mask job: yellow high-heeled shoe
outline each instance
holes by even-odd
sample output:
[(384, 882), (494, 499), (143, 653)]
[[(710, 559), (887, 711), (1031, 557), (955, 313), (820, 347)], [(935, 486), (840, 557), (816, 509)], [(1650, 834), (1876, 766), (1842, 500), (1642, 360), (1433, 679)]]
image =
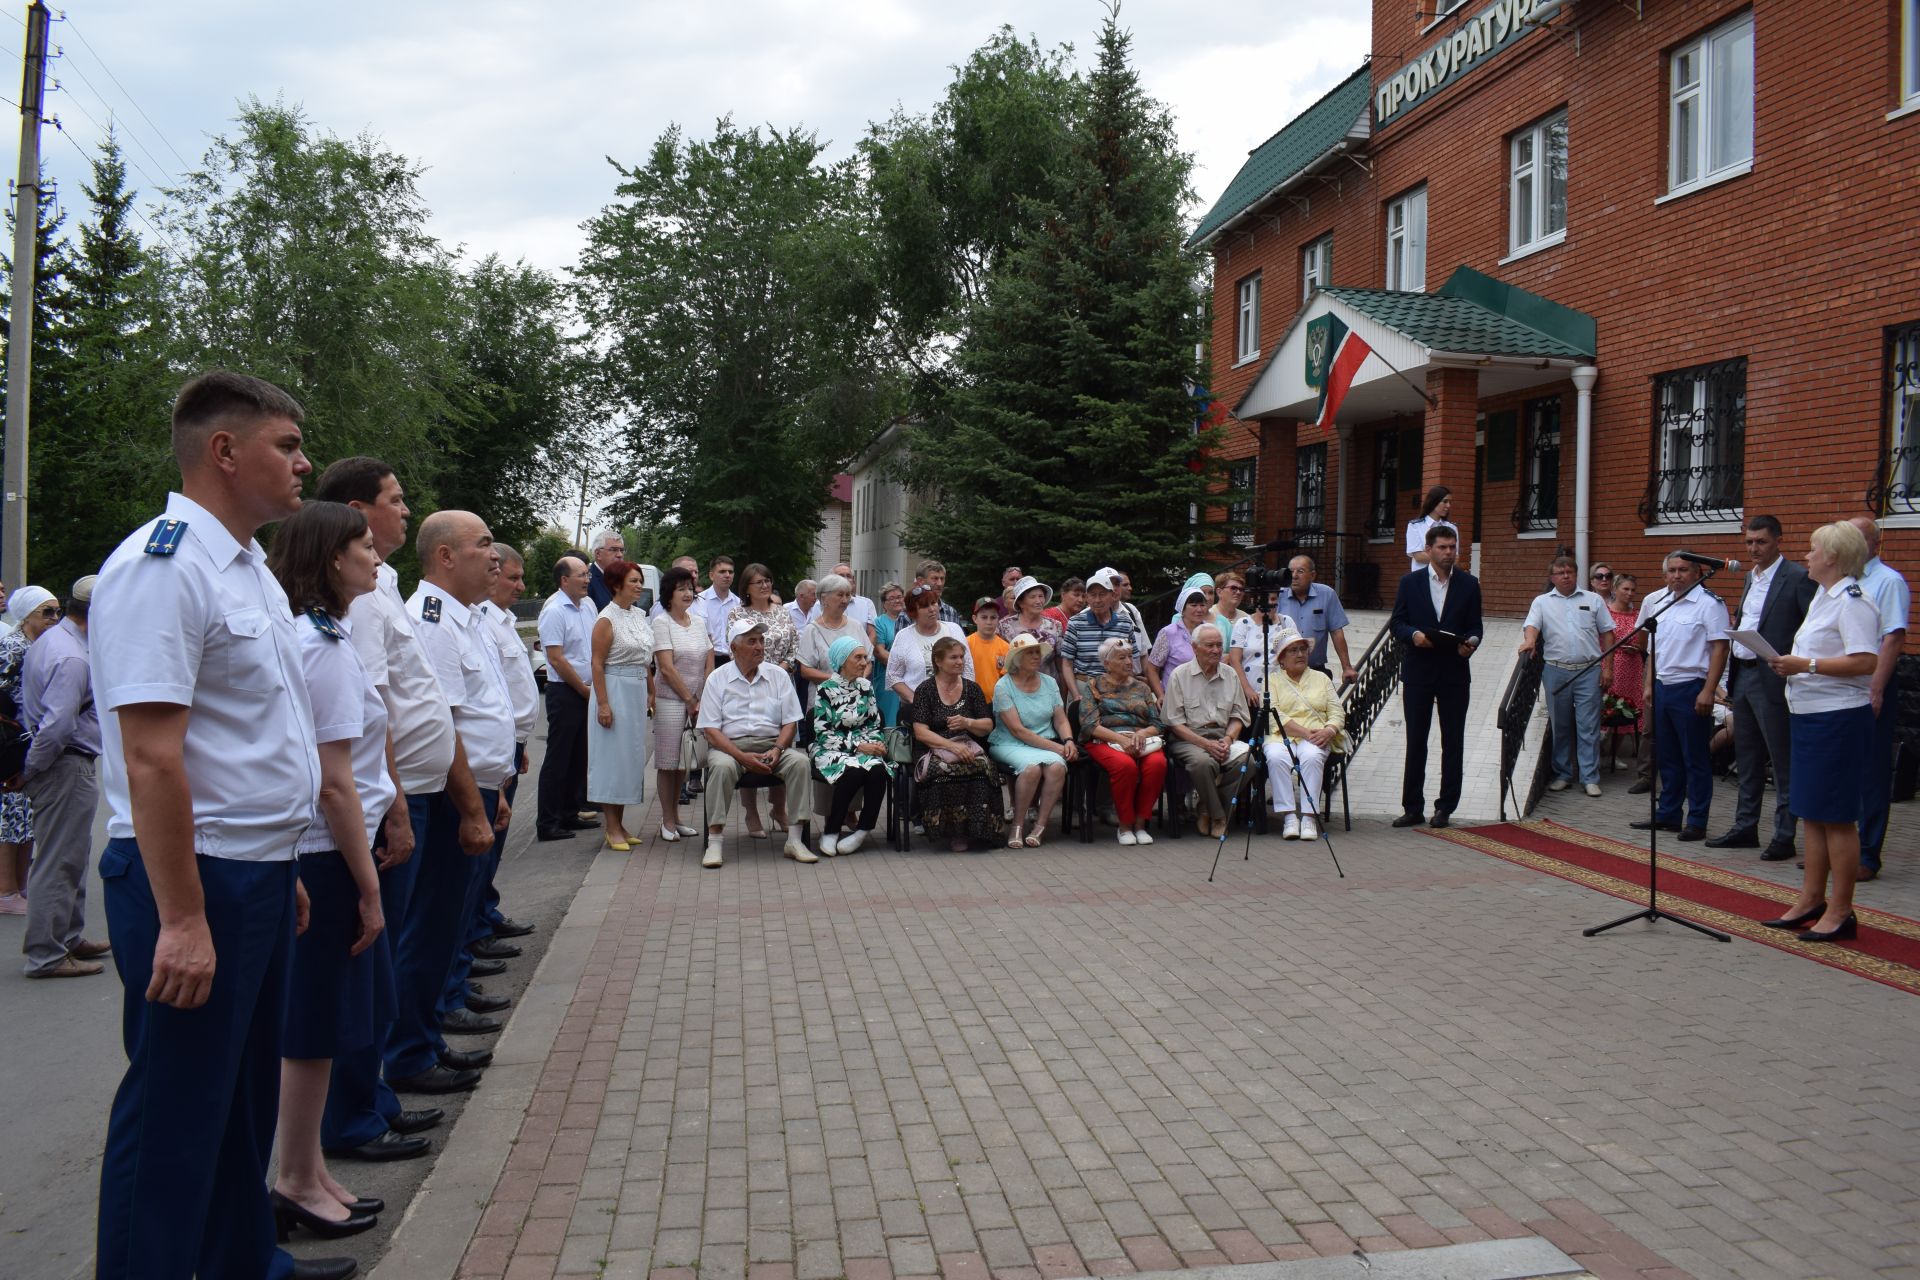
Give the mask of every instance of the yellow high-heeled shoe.
[(605, 838), (605, 844), (607, 848), (620, 852), (630, 852), (632, 846), (630, 840), (616, 840), (608, 834)]

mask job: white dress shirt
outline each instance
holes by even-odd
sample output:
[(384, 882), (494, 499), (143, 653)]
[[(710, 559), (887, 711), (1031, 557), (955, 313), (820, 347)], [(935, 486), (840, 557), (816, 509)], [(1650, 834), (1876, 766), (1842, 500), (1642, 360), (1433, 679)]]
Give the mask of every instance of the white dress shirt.
[(350, 640), (367, 674), (385, 701), (398, 778), (407, 795), (431, 795), (444, 791), (455, 754), (455, 730), (447, 699), (408, 614), (395, 571), (384, 563), (377, 569), (375, 591), (356, 599), (349, 607)]
[(1603, 640), (1612, 636), (1614, 628), (1611, 612), (1596, 593), (1579, 589), (1564, 595), (1556, 589), (1547, 591), (1535, 598), (1523, 625), (1539, 631), (1545, 661), (1559, 665), (1574, 665), (1590, 662), (1600, 657)]
[(1444, 618), (1444, 609), (1453, 574), (1449, 573), (1444, 580), (1431, 567), (1426, 566), (1431, 599), (1437, 623)]
[[(139, 704), (166, 704), (190, 708), (182, 754), (193, 807), (194, 851), (201, 856), (256, 862), (291, 860), (314, 811), (319, 789), (317, 747), (293, 615), (257, 540), (241, 545), (213, 515), (180, 493), (170, 494), (164, 521), (143, 522), (106, 560), (90, 607), (89, 646), (102, 738), (101, 764), (111, 838), (136, 837), (118, 709)], [(150, 541), (178, 540), (174, 554), (147, 554)], [(169, 529), (165, 521), (184, 522), (185, 529)]]
[(801, 710), (793, 682), (784, 670), (762, 661), (750, 681), (735, 662), (715, 669), (708, 677), (701, 696), (697, 728), (719, 730), (730, 740), (758, 737), (776, 738), (784, 726), (799, 721)]
[[(1708, 676), (1712, 642), (1728, 640), (1729, 614), (1725, 603), (1698, 583), (1678, 603), (1659, 616), (1654, 644), (1655, 678), (1659, 683), (1675, 684)], [(1662, 587), (1644, 599), (1635, 626), (1642, 626), (1673, 598), (1672, 590)]]
[[(1772, 564), (1763, 570), (1756, 567), (1749, 570), (1746, 589), (1741, 604), (1738, 630), (1758, 631), (1770, 589), (1784, 556), (1776, 556)], [(1731, 643), (1732, 656), (1744, 660), (1753, 660), (1758, 656), (1750, 649), (1736, 640)]]
[(543, 648), (558, 646), (562, 651), (562, 655), (582, 682), (590, 682), (591, 634), (598, 612), (590, 597), (584, 596), (577, 602), (568, 598), (564, 592), (556, 591), (544, 602), (538, 621), (539, 640)]
[(734, 609), (742, 606), (744, 602), (739, 596), (730, 592), (723, 598), (716, 595), (712, 587), (708, 586), (697, 595), (690, 610), (699, 614), (705, 622), (717, 656), (724, 657), (731, 655), (726, 634), (729, 616)]
[(1907, 628), (1910, 605), (1910, 595), (1908, 585), (1902, 575), (1885, 564), (1878, 556), (1870, 558), (1859, 580), (1859, 585), (1880, 611), (1882, 637)]
[(488, 624), (497, 649), (502, 672), (507, 684), (515, 722), (516, 743), (523, 744), (529, 740), (538, 721), (539, 693), (527, 647), (520, 637), (512, 610), (485, 600), (477, 609)]
[(452, 711), (453, 720), (477, 786), (490, 790), (502, 787), (516, 767), (515, 722), (505, 677), (501, 669), (497, 647), (483, 618), (436, 585), (422, 580), (408, 602), (408, 610)]
[[(317, 743), (349, 742), (353, 780), (362, 811), (366, 839), (370, 850), (377, 830), (397, 795), (386, 760), (387, 709), (348, 637), (353, 625), (348, 617), (333, 620), (340, 637), (327, 635), (305, 614), (296, 623), (305, 680), (315, 719), (315, 734)], [(312, 824), (297, 846), (300, 853), (321, 852), (342, 848), (331, 832), (325, 815), (316, 803)]]
[[(1879, 609), (1854, 578), (1848, 577), (1825, 589), (1817, 590), (1792, 645), (1791, 654), (1817, 660), (1861, 654), (1878, 655), (1881, 637)], [(1797, 714), (1812, 714), (1870, 705), (1873, 671), (1853, 678), (1823, 673), (1801, 673), (1786, 678), (1786, 693), (1789, 710)]]

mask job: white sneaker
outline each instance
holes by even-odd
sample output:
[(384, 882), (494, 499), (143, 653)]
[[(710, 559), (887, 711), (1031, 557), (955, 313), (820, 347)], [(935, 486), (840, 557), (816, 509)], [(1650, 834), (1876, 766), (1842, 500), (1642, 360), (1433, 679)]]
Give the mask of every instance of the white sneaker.
[(1135, 842), (1139, 845), (1150, 845), (1154, 843), (1153, 838), (1146, 829), (1142, 829), (1135, 832)]
[(1301, 817), (1299, 824), (1299, 838), (1304, 841), (1313, 841), (1318, 839), (1319, 832), (1315, 820), (1311, 817)]
[(1567, 790), (1570, 785), (1570, 780), (1563, 778), (1555, 778), (1549, 783), (1548, 790), (1555, 792)]
[(818, 862), (818, 857), (806, 847), (797, 830), (790, 830), (783, 849), (783, 856), (798, 862), (810, 864)]
[(1127, 846), (1132, 846), (1136, 844), (1136, 839), (1132, 830), (1122, 828), (1117, 835), (1117, 840), (1120, 845)]
[(723, 862), (722, 851), (722, 842), (716, 838), (708, 842), (702, 861), (703, 868), (711, 869), (721, 867)]
[(866, 837), (869, 833), (864, 829), (857, 829), (851, 834), (840, 837), (838, 843), (838, 853), (843, 856), (856, 853), (863, 844)]
[(820, 844), (820, 855), (830, 857), (837, 856), (840, 850), (839, 845), (839, 837), (831, 833), (822, 837)]
[(1602, 795), (1602, 791), (1600, 787), (1597, 783), (1588, 783), (1583, 786), (1586, 794), (1591, 797), (1598, 797)]
[(1298, 840), (1301, 836), (1301, 827), (1299, 818), (1297, 814), (1290, 812), (1286, 814), (1281, 838), (1288, 840)]
[(0, 895), (0, 915), (28, 915), (28, 904), (25, 895), (18, 892)]

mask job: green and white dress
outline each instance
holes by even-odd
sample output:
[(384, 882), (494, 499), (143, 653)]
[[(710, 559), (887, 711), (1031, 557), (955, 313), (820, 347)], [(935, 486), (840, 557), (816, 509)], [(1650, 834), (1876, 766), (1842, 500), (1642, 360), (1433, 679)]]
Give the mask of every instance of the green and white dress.
[(862, 745), (883, 743), (884, 727), (871, 684), (863, 677), (848, 681), (836, 675), (818, 686), (811, 714), (816, 737), (811, 747), (816, 768), (830, 786), (850, 769), (881, 769), (891, 772), (891, 763), (883, 756), (858, 753)]

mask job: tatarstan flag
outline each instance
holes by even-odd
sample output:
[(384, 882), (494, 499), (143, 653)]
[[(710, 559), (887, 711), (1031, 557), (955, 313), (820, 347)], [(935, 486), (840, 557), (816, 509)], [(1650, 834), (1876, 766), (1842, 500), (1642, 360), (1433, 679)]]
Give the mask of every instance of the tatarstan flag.
[(1330, 313), (1315, 321), (1325, 325), (1323, 353), (1320, 357), (1322, 374), (1318, 380), (1320, 398), (1315, 420), (1315, 427), (1328, 430), (1333, 427), (1336, 415), (1349, 390), (1358, 370), (1372, 351), (1371, 347), (1336, 316)]

